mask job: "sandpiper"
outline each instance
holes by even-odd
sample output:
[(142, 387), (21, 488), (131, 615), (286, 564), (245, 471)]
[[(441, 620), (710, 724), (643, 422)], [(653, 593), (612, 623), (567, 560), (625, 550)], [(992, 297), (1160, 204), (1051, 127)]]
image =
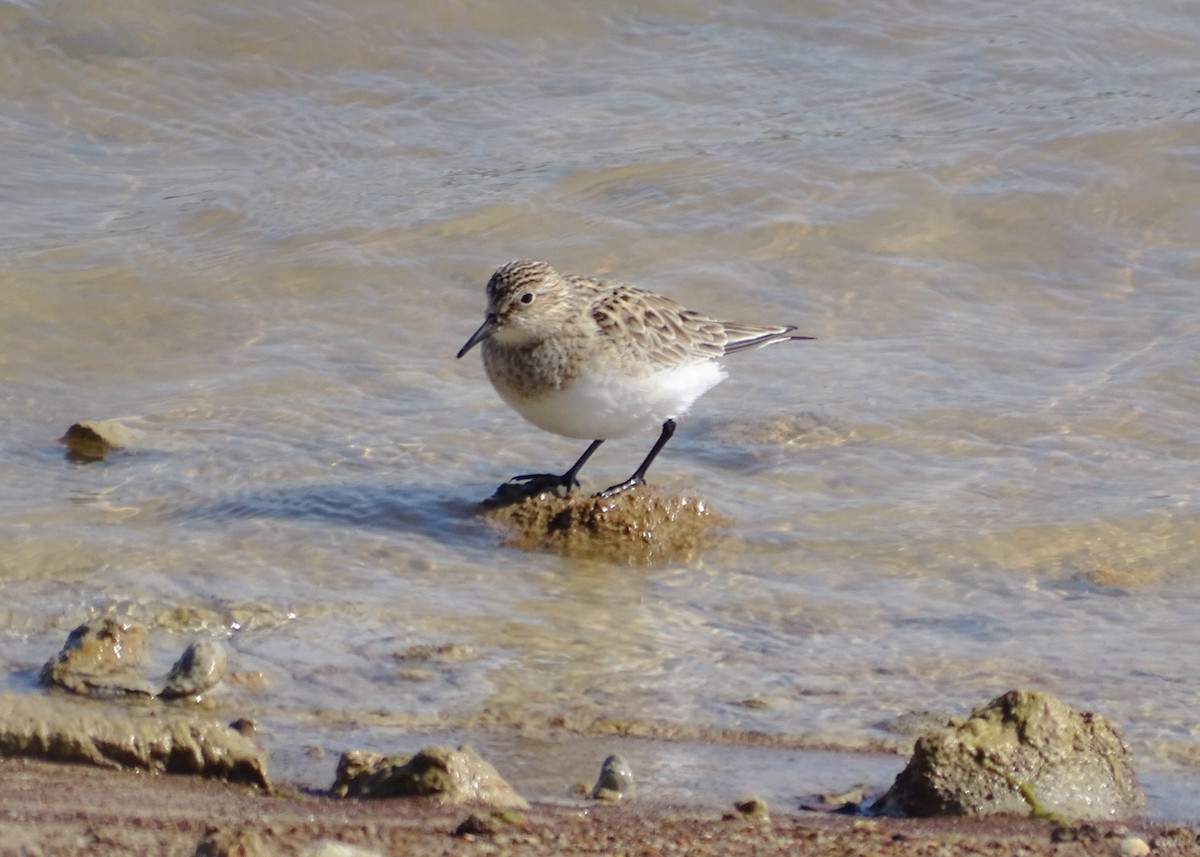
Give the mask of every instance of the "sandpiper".
[(563, 475), (540, 473), (515, 476), (510, 483), (523, 483), (528, 492), (576, 488), (581, 468), (604, 441), (661, 426), (658, 440), (630, 478), (597, 494), (608, 498), (642, 484), (649, 466), (673, 435), (677, 419), (703, 394), (727, 376), (718, 359), (725, 355), (789, 340), (814, 339), (794, 334), (796, 327), (746, 324), (716, 320), (661, 295), (617, 281), (561, 274), (544, 261), (516, 260), (499, 268), (487, 283), (487, 310), (484, 322), (457, 353), (459, 359), (480, 343), (487, 375), (501, 398), (529, 422), (547, 431), (567, 437), (592, 440), (578, 460)]

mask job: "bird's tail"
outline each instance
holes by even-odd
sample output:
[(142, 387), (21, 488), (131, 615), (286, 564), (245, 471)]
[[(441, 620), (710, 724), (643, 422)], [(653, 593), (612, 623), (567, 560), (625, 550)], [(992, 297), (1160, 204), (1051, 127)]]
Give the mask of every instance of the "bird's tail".
[(723, 353), (729, 354), (763, 347), (779, 342), (793, 340), (812, 340), (816, 337), (794, 334), (796, 326), (763, 326), (726, 322), (725, 327), (727, 339)]

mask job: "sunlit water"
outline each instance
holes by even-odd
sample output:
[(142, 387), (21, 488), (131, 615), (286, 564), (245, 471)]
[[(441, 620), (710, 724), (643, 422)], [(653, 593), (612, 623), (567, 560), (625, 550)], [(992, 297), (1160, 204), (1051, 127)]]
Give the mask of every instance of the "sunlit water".
[[(1198, 794), (1200, 385), (1197, 223), (1200, 219), (1200, 20), (1182, 3), (790, 3), (450, 4), (429, 12), (372, 0), (330, 4), (30, 1), (0, 7), (0, 250), (0, 445), (0, 690), (31, 690), (38, 668), (82, 618), (108, 610), (149, 623), (159, 670), (194, 636), (224, 639), (241, 676), (218, 696), (221, 712), (255, 715), (283, 757), (300, 743), (413, 749), (431, 731), (492, 743), (517, 732), (534, 747), (563, 728), (589, 736), (613, 719), (637, 734), (734, 745), (756, 732), (785, 746), (904, 752), (913, 738), (893, 725), (906, 711), (964, 712), (1015, 686), (1041, 688), (1121, 724), (1164, 815)], [(490, 391), (477, 358), (452, 359), (483, 316), (483, 284), (494, 267), (517, 256), (546, 258), (563, 271), (619, 276), (724, 318), (795, 323), (819, 338), (730, 359), (731, 379), (699, 402), (650, 474), (661, 489), (699, 494), (735, 522), (692, 561), (635, 569), (503, 550), (474, 505), (512, 473), (566, 468), (582, 446), (526, 426)], [(143, 434), (131, 451), (91, 465), (68, 462), (54, 439), (78, 419), (117, 419)], [(607, 443), (584, 471), (594, 487), (627, 477), (654, 438)], [(401, 656), (413, 646), (460, 646), (430, 660)], [(665, 764), (685, 782), (694, 776), (676, 754)]]

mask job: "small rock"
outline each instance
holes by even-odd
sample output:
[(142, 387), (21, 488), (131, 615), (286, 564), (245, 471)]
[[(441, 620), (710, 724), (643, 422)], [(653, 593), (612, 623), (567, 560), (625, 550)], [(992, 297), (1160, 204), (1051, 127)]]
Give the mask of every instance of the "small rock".
[(301, 857), (382, 857), (379, 852), (362, 848), (334, 840), (322, 840), (303, 852)]
[(267, 689), (268, 683), (264, 673), (256, 670), (250, 671), (236, 671), (229, 675), (229, 681), (253, 693), (262, 693)]
[(484, 760), (469, 746), (463, 745), (456, 750), (438, 746), (425, 748), (412, 757), (384, 755), (367, 751), (348, 751), (341, 756), (331, 791), (339, 797), (426, 797), (441, 803), (455, 804), (477, 801), (499, 807), (528, 809), (528, 803), (514, 791), (492, 766)]
[(244, 736), (249, 737), (257, 733), (258, 729), (258, 722), (251, 718), (238, 718), (229, 724), (230, 729)]
[(623, 798), (630, 797), (634, 794), (635, 790), (634, 778), (629, 764), (618, 754), (612, 754), (604, 760), (598, 779), (590, 794), (591, 799), (606, 801), (618, 801)]
[(271, 857), (261, 837), (256, 831), (247, 829), (227, 829), (214, 826), (210, 826), (194, 852), (194, 857)]
[(767, 802), (757, 795), (748, 795), (735, 802), (734, 807), (741, 815), (746, 817), (764, 821), (769, 820), (769, 810)]
[(1129, 835), (1121, 839), (1119, 847), (1119, 852), (1122, 857), (1144, 857), (1152, 852), (1149, 846), (1142, 838), (1133, 835)]
[(93, 619), (71, 631), (61, 650), (43, 666), (40, 676), (42, 684), (89, 696), (107, 696), (127, 694), (152, 696), (153, 692), (139, 675), (146, 661), (148, 649), (148, 631), (141, 623), (106, 616)]
[(175, 698), (201, 695), (219, 683), (225, 675), (227, 660), (225, 649), (219, 642), (212, 640), (201, 640), (188, 646), (172, 667), (159, 694), (162, 698)]
[(865, 797), (867, 787), (863, 785), (858, 785), (840, 792), (830, 792), (820, 793), (816, 796), (819, 803), (828, 806), (843, 806), (849, 804), (855, 805), (861, 804)]
[(433, 661), (455, 663), (476, 659), (477, 654), (471, 646), (463, 644), (444, 644), (435, 646), (431, 645), (415, 645), (393, 653), (393, 657), (396, 661), (421, 662)]
[(476, 813), (472, 813), (462, 822), (458, 826), (452, 835), (457, 836), (491, 836), (498, 832), (504, 825), (490, 815)]
[(142, 433), (110, 419), (109, 421), (84, 421), (71, 425), (58, 441), (67, 447), (67, 457), (77, 461), (84, 462), (102, 460), (111, 451), (135, 445)]
[(914, 740), (927, 733), (939, 730), (953, 723), (954, 719), (948, 712), (929, 710), (917, 710), (903, 713), (895, 717), (876, 723), (876, 727)]
[(509, 826), (520, 821), (522, 817), (503, 811), (494, 811), (487, 813), (472, 813), (455, 829), (453, 836), (492, 836)]
[(1075, 825), (1058, 825), (1053, 828), (1050, 836), (1051, 842), (1057, 843), (1066, 842), (1092, 842), (1099, 841), (1102, 837), (1102, 832), (1093, 824), (1086, 823)]
[(1151, 851), (1168, 853), (1175, 852), (1182, 852), (1200, 843), (1195, 831), (1185, 826), (1170, 826), (1161, 829), (1150, 841)]

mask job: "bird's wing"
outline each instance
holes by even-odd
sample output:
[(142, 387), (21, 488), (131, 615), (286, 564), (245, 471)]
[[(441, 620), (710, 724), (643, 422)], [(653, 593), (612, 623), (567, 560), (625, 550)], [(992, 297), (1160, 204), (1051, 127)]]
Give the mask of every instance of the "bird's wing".
[(596, 282), (596, 296), (591, 307), (592, 318), (609, 344), (631, 363), (653, 367), (662, 367), (697, 362), (718, 357), (725, 353), (727, 337), (722, 323), (685, 307), (663, 296), (621, 283)]

